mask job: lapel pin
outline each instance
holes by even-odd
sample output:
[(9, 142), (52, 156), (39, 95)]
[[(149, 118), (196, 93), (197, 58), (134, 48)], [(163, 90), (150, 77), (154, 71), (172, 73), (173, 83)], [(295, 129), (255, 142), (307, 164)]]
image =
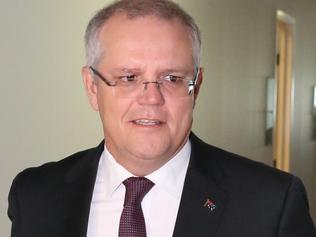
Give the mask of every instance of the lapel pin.
[(204, 208), (205, 207), (209, 208), (212, 212), (216, 207), (216, 206), (212, 200), (209, 199), (208, 198), (204, 204)]

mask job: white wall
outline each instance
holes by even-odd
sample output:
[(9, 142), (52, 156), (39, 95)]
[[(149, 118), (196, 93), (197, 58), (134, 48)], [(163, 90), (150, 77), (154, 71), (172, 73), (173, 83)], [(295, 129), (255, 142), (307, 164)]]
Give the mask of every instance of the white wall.
[[(98, 116), (89, 107), (81, 84), (80, 67), (84, 63), (83, 40), (83, 32), (89, 19), (97, 9), (110, 1), (58, 0), (53, 1), (43, 0), (1, 0), (0, 27), (1, 31), (0, 48), (1, 81), (0, 96), (1, 119), (0, 124), (0, 145), (2, 152), (0, 172), (2, 176), (0, 180), (0, 236), (9, 236), (9, 222), (5, 214), (7, 206), (7, 194), (13, 177), (22, 169), (49, 161), (58, 160), (76, 151), (96, 145), (102, 137)], [(195, 18), (200, 25), (203, 33), (203, 52), (202, 63), (205, 68), (205, 80), (195, 112), (194, 131), (210, 143), (272, 165), (272, 148), (264, 146), (265, 106), (265, 79), (274, 73), (275, 23), (275, 10), (280, 8), (297, 18), (297, 36), (295, 93), (292, 160), (293, 172), (301, 177), (308, 188), (314, 214), (316, 218), (316, 191), (312, 188), (316, 183), (316, 145), (310, 138), (310, 129), (311, 86), (316, 84), (316, 15), (316, 3), (312, 0), (238, 0), (178, 0)]]
[(257, 1), (229, 1), (205, 1), (197, 8), (192, 11), (201, 25), (204, 42), (202, 63), (205, 68), (206, 74), (199, 105), (196, 110), (196, 118), (194, 128), (200, 135), (211, 143), (240, 154), (272, 165), (273, 160), (271, 147), (264, 146), (265, 108), (265, 96), (266, 78), (274, 73), (275, 17), (275, 9), (271, 5)]
[(83, 35), (87, 22), (96, 10), (104, 5), (105, 1), (68, 0), (70, 1), (58, 0), (51, 1), (47, 0), (0, 0), (0, 27), (1, 31), (0, 48), (1, 81), (0, 92), (0, 103), (1, 113), (0, 132), (1, 161), (0, 172), (0, 236), (9, 236), (9, 221), (6, 215), (8, 191), (14, 176), (24, 168), (41, 164), (48, 161), (58, 160), (67, 155), (79, 150), (96, 145), (103, 138), (97, 115), (90, 109), (84, 93), (80, 71), (84, 62), (83, 41)]

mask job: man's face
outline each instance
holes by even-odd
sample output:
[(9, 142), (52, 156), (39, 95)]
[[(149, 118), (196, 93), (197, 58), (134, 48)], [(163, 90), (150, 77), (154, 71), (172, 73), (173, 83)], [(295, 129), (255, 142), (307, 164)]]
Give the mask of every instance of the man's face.
[[(147, 85), (147, 90), (142, 89), (132, 97), (119, 97), (113, 93), (117, 88), (108, 86), (102, 81), (96, 78), (93, 82), (93, 76), (87, 67), (83, 67), (83, 74), (86, 88), (90, 99), (90, 103), (94, 109), (99, 111), (103, 126), (106, 147), (117, 161), (135, 175), (145, 175), (157, 169), (173, 157), (178, 150), (186, 143), (191, 127), (194, 102), (202, 78), (201, 73), (194, 95), (189, 95), (179, 98), (169, 94), (165, 94), (153, 83)], [(154, 81), (162, 74), (168, 72), (176, 72), (194, 76), (195, 67), (192, 55), (192, 41), (186, 28), (176, 20), (170, 21), (162, 20), (152, 16), (129, 19), (122, 15), (116, 15), (106, 22), (100, 32), (99, 38), (103, 52), (100, 62), (95, 68), (108, 79), (134, 74), (149, 81)]]

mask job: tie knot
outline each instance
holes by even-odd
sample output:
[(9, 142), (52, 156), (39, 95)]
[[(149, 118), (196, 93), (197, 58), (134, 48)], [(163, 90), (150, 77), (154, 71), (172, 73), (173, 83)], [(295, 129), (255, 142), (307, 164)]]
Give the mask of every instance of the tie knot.
[(155, 184), (146, 178), (142, 177), (130, 177), (123, 181), (123, 185), (124, 184), (126, 188), (126, 192), (125, 197), (124, 206), (127, 204), (133, 204), (138, 203), (140, 204), (143, 198), (146, 194), (154, 185)]

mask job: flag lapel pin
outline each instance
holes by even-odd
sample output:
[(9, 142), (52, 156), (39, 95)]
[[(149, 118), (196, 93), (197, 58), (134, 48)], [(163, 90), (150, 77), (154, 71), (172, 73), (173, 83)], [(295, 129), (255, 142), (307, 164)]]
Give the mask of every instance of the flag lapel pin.
[(211, 210), (212, 212), (215, 208), (216, 210), (216, 205), (215, 204), (211, 199), (207, 199), (203, 206)]

